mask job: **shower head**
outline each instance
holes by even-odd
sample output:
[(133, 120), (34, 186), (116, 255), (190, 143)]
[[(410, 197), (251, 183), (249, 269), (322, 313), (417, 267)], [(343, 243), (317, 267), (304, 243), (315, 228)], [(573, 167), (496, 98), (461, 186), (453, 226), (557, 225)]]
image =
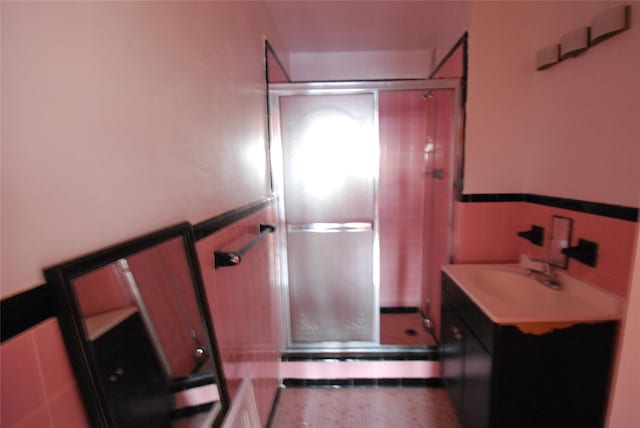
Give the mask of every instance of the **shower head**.
[(432, 91), (427, 91), (422, 97), (423, 100), (432, 100), (433, 98)]

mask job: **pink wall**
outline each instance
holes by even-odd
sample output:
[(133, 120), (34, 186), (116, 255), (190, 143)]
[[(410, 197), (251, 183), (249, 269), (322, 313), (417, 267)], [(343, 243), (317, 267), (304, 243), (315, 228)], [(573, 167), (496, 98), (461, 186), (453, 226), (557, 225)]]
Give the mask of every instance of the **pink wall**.
[[(627, 295), (632, 267), (632, 258), (638, 223), (524, 202), (459, 203), (455, 204), (457, 215), (455, 220), (454, 239), (454, 262), (459, 263), (486, 263), (517, 262), (519, 255), (523, 253), (544, 259), (548, 251), (552, 215), (573, 218), (572, 245), (577, 245), (578, 237), (599, 243), (597, 266), (593, 268), (570, 259), (568, 273), (624, 297)], [(533, 223), (545, 228), (545, 248), (536, 246), (517, 236), (517, 232), (528, 230)]]
[[(2, 263), (1, 294), (5, 297), (43, 282), (41, 268), (183, 220), (197, 222), (256, 200), (270, 193), (267, 170), (264, 68), (264, 39), (265, 35), (286, 60), (285, 53), (264, 2), (1, 2), (2, 70), (2, 141), (1, 180)], [(233, 177), (232, 192), (227, 184), (229, 177)]]
[(287, 76), (287, 72), (283, 68), (284, 64), (282, 58), (280, 58), (278, 52), (274, 55), (271, 50), (267, 50), (266, 58), (268, 70), (268, 83), (288, 83), (289, 81)]
[[(542, 72), (535, 71), (535, 54), (538, 49), (557, 42), (564, 33), (589, 24), (591, 17), (619, 2), (558, 2), (473, 2), (471, 13), (465, 167), (465, 193), (530, 193), (637, 207), (640, 170), (636, 165), (640, 155), (638, 118), (640, 114), (640, 104), (637, 99), (640, 56), (634, 55), (640, 42), (640, 4), (632, 2), (631, 29), (593, 47), (577, 58), (570, 59)], [(632, 271), (631, 257), (638, 235), (636, 223), (542, 207), (526, 203), (457, 204), (456, 262), (515, 260), (519, 252), (532, 250), (531, 246), (513, 237), (517, 230), (526, 230), (532, 221), (549, 223), (552, 211), (562, 212), (575, 220), (573, 237), (592, 238), (600, 243), (601, 262), (595, 270), (570, 261), (570, 272), (621, 295), (637, 296), (637, 279), (629, 286), (629, 275)], [(614, 399), (610, 425), (624, 427), (634, 425), (633, 409), (638, 397), (637, 330), (627, 328), (622, 345), (623, 364), (618, 374), (621, 380)]]
[(615, 2), (558, 2), (473, 2), (469, 35), (469, 80), (465, 172), (465, 193), (530, 193), (631, 206), (636, 206), (640, 173), (637, 162), (640, 157), (640, 129), (637, 124), (640, 108), (637, 98), (640, 70), (640, 56), (632, 54), (640, 44), (640, 5), (633, 3), (631, 29), (587, 50), (583, 55), (565, 61), (545, 71), (536, 71), (535, 60), (538, 49), (557, 42), (564, 33), (582, 26), (587, 26), (597, 13), (619, 3)]
[(258, 223), (274, 223), (272, 208), (266, 208), (261, 211), (235, 223), (212, 235), (197, 242), (196, 247), (212, 317), (220, 349), (224, 372), (232, 401), (244, 379), (251, 379), (262, 424), (266, 425), (279, 381), (279, 367), (281, 340), (281, 314), (279, 292), (275, 281), (274, 258), (275, 234), (270, 234), (243, 256), (240, 266), (215, 269), (212, 264), (212, 253), (217, 250), (236, 251), (255, 238)]
[(424, 172), (423, 150), (426, 138), (427, 104), (423, 98), (423, 90), (413, 92), (380, 92), (379, 97), (380, 162), (379, 188), (378, 186), (381, 279), (380, 284), (380, 307), (407, 306), (420, 306), (420, 293), (422, 257), (422, 223)]
[[(270, 193), (266, 164), (266, 130), (264, 70), (264, 36), (288, 60), (264, 2), (0, 2), (2, 100), (1, 217), (1, 298), (6, 298), (43, 282), (41, 268), (180, 221), (196, 222), (249, 203)], [(58, 329), (48, 321), (2, 344), (2, 427), (81, 427), (86, 425)], [(233, 177), (233, 189), (226, 185), (228, 177)]]
[(89, 427), (76, 383), (64, 346), (60, 330), (56, 319), (50, 318), (27, 331), (2, 343), (0, 350), (0, 376), (2, 383), (0, 390), (0, 425), (4, 428), (76, 428)]
[(415, 50), (413, 51), (368, 51), (346, 52), (321, 52), (307, 53), (297, 52), (290, 55), (291, 70), (290, 75), (293, 81), (361, 80), (384, 79), (398, 79), (427, 78), (431, 69), (431, 63), (430, 50)]

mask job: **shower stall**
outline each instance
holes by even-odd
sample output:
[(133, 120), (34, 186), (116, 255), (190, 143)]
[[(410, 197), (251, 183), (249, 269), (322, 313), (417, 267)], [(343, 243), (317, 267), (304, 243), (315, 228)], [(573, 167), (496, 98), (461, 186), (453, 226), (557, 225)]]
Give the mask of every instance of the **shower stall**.
[[(439, 133), (429, 123), (442, 98), (451, 101), (445, 122), (452, 131), (460, 119), (459, 103), (460, 91), (457, 79), (372, 82), (294, 83), (269, 85), (271, 164), (280, 223), (278, 230), (279, 278), (282, 285), (285, 316), (286, 347), (291, 350), (377, 349), (380, 345), (380, 305), (396, 305), (391, 297), (396, 292), (404, 297), (397, 304), (420, 307), (425, 317), (438, 316), (433, 309), (439, 288), (434, 282), (441, 260), (448, 260), (450, 253), (450, 223), (454, 178), (460, 165), (455, 132)], [(412, 94), (424, 105), (419, 116), (391, 110), (394, 121), (381, 123), (381, 106), (389, 106), (394, 94)], [(381, 131), (397, 128), (406, 120), (415, 122), (424, 132), (413, 133), (408, 150), (403, 152), (409, 163), (406, 168), (400, 165), (390, 169), (387, 164), (402, 157), (398, 148), (406, 136)], [(411, 197), (402, 197), (408, 182), (392, 177), (393, 171), (404, 176), (411, 167), (413, 171)], [(436, 180), (451, 191), (447, 201), (436, 193)], [(406, 235), (409, 216), (416, 225), (407, 236), (399, 236), (401, 230)], [(383, 295), (381, 300), (381, 271), (385, 273)], [(411, 275), (388, 274), (408, 270), (415, 273)], [(447, 242), (423, 242), (437, 237)], [(383, 192), (380, 187), (381, 178), (386, 180)], [(433, 215), (436, 209), (445, 213)], [(435, 256), (434, 250), (444, 253)]]

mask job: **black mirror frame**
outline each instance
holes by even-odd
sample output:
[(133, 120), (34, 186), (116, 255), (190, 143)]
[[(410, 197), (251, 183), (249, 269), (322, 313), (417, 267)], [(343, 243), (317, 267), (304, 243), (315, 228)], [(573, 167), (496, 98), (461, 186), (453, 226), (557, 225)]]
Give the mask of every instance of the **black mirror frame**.
[(221, 411), (217, 414), (213, 427), (220, 425), (229, 407), (230, 400), (224, 377), (219, 351), (198, 261), (195, 251), (193, 230), (191, 223), (183, 222), (94, 252), (45, 269), (44, 276), (55, 297), (58, 308), (58, 317), (65, 344), (83, 399), (90, 423), (95, 427), (111, 427), (110, 421), (104, 407), (102, 394), (95, 381), (95, 365), (84, 334), (83, 321), (71, 280), (81, 275), (176, 237), (182, 238), (194, 286), (197, 303), (209, 337), (215, 379), (220, 396)]

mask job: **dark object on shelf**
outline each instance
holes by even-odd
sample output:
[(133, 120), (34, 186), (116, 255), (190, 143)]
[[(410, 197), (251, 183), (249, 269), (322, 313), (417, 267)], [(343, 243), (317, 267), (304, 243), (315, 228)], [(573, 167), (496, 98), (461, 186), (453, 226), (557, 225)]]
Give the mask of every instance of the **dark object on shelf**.
[(238, 251), (232, 251), (228, 252), (224, 251), (216, 251), (214, 254), (214, 266), (216, 270), (221, 267), (234, 266), (240, 264), (242, 257), (246, 253), (263, 239), (266, 234), (275, 232), (275, 226), (267, 224), (259, 224), (258, 229), (258, 235), (250, 242)]
[(598, 244), (594, 242), (583, 239), (579, 239), (577, 246), (569, 247), (562, 250), (562, 253), (582, 263), (592, 267), (596, 267), (598, 248)]
[(532, 225), (530, 230), (526, 231), (518, 232), (518, 236), (522, 237), (528, 240), (532, 243), (539, 246), (543, 246), (544, 240), (544, 228), (540, 226)]

